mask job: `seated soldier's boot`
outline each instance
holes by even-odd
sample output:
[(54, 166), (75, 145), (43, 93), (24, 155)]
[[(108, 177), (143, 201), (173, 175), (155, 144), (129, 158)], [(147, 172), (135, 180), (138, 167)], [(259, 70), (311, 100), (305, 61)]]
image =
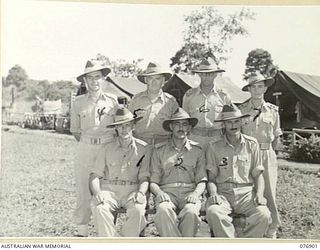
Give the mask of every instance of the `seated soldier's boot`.
[(266, 238), (277, 239), (277, 229), (272, 229), (270, 227), (265, 236)]
[(88, 224), (83, 224), (85, 225), (78, 225), (77, 227), (77, 231), (75, 235), (73, 236), (78, 237), (88, 237), (89, 232), (88, 231)]

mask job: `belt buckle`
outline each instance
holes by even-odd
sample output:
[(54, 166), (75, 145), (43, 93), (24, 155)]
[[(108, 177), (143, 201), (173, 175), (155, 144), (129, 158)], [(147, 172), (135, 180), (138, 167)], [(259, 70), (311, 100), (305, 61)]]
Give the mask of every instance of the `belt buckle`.
[(126, 181), (122, 180), (120, 181), (120, 185), (126, 186), (124, 185), (126, 185)]

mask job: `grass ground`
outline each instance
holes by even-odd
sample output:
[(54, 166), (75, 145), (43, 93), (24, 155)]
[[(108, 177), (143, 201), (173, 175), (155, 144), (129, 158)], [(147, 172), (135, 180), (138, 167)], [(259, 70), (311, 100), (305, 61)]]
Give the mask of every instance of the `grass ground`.
[[(0, 236), (11, 237), (53, 237), (59, 236), (72, 237), (75, 228), (72, 222), (72, 211), (75, 205), (73, 161), (73, 153), (75, 142), (72, 136), (43, 131), (23, 129), (13, 126), (3, 126), (2, 131), (2, 148), (0, 184)], [(283, 224), (279, 231), (279, 237), (285, 239), (320, 239), (320, 172), (320, 165), (298, 164), (280, 161), (277, 200)], [(152, 226), (146, 230), (146, 236), (156, 236), (156, 229)], [(91, 225), (90, 234), (95, 237), (95, 229)]]

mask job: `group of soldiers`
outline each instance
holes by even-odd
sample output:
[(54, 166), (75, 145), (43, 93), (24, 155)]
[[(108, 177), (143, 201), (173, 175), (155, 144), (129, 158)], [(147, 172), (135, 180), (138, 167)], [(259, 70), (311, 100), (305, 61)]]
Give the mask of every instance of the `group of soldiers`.
[[(111, 71), (108, 61), (90, 60), (86, 63), (84, 72), (76, 79), (86, 84), (88, 92), (76, 98), (71, 111), (71, 131), (78, 142), (76, 151), (75, 166), (77, 205), (75, 212), (75, 222), (77, 226), (77, 236), (88, 236), (88, 225), (92, 215), (95, 228), (99, 236), (108, 237), (138, 237), (146, 225), (145, 216), (148, 192), (153, 193), (156, 209), (154, 220), (155, 225), (161, 237), (193, 237), (197, 234), (201, 220), (199, 216), (203, 195), (207, 197), (205, 206), (207, 222), (215, 237), (276, 238), (276, 232), (280, 222), (275, 200), (277, 176), (277, 165), (275, 151), (281, 132), (277, 107), (264, 101), (264, 94), (273, 81), (257, 72), (248, 79), (248, 83), (242, 90), (250, 92), (251, 98), (238, 107), (233, 104), (228, 94), (216, 88), (214, 79), (225, 70), (218, 68), (211, 58), (204, 58), (193, 72), (199, 75), (201, 81), (199, 87), (189, 89), (184, 96), (181, 109), (174, 97), (162, 91), (162, 86), (173, 76), (169, 71), (162, 69), (158, 63), (150, 62), (144, 72), (136, 77), (146, 85), (146, 90), (135, 95), (130, 102), (128, 108), (118, 105), (116, 96), (102, 91), (101, 87), (105, 82), (105, 78)], [(120, 233), (116, 229), (114, 223), (114, 212), (121, 207), (127, 208), (127, 215)], [(245, 217), (245, 225), (240, 232), (234, 228), (232, 214), (238, 214)]]

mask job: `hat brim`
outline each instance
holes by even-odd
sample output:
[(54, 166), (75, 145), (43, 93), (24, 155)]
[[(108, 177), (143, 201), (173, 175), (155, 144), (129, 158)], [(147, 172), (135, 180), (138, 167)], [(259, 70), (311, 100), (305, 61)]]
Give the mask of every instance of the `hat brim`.
[(103, 68), (98, 68), (92, 69), (92, 70), (87, 72), (80, 75), (76, 78), (79, 82), (84, 82), (84, 79), (83, 78), (89, 73), (97, 71), (101, 71), (103, 76), (107, 76), (111, 71), (111, 69), (106, 67), (101, 67)]
[(197, 118), (177, 118), (179, 119), (175, 119), (165, 120), (162, 125), (163, 129), (167, 131), (172, 132), (172, 131), (169, 126), (171, 122), (179, 120), (189, 120), (190, 125), (193, 127), (197, 126), (198, 120)]
[(137, 78), (139, 81), (145, 84), (148, 84), (145, 81), (145, 77), (149, 76), (158, 75), (164, 75), (165, 77), (165, 81), (168, 81), (172, 76), (172, 74), (167, 72), (162, 72), (164, 73), (156, 73), (142, 74), (138, 75)]
[(192, 72), (197, 73), (206, 73), (215, 72), (220, 73), (221, 72), (225, 72), (225, 70), (221, 69), (214, 69), (200, 70), (195, 69), (193, 70), (192, 71)]
[(270, 87), (275, 82), (273, 78), (268, 78), (264, 80), (256, 81), (256, 82), (245, 85), (242, 89), (242, 91), (244, 91), (248, 92), (249, 90), (249, 86), (257, 83), (262, 82), (264, 81), (266, 85), (266, 87)]
[(133, 121), (136, 122), (142, 119), (144, 117), (138, 117), (130, 119), (129, 119), (117, 122), (112, 123), (106, 126), (108, 128), (113, 128), (117, 125), (119, 125), (131, 122)]
[(221, 122), (230, 120), (242, 118), (249, 117), (252, 115), (248, 114), (243, 114), (245, 115), (237, 116), (230, 117), (223, 119), (218, 119), (214, 121), (216, 122)]

